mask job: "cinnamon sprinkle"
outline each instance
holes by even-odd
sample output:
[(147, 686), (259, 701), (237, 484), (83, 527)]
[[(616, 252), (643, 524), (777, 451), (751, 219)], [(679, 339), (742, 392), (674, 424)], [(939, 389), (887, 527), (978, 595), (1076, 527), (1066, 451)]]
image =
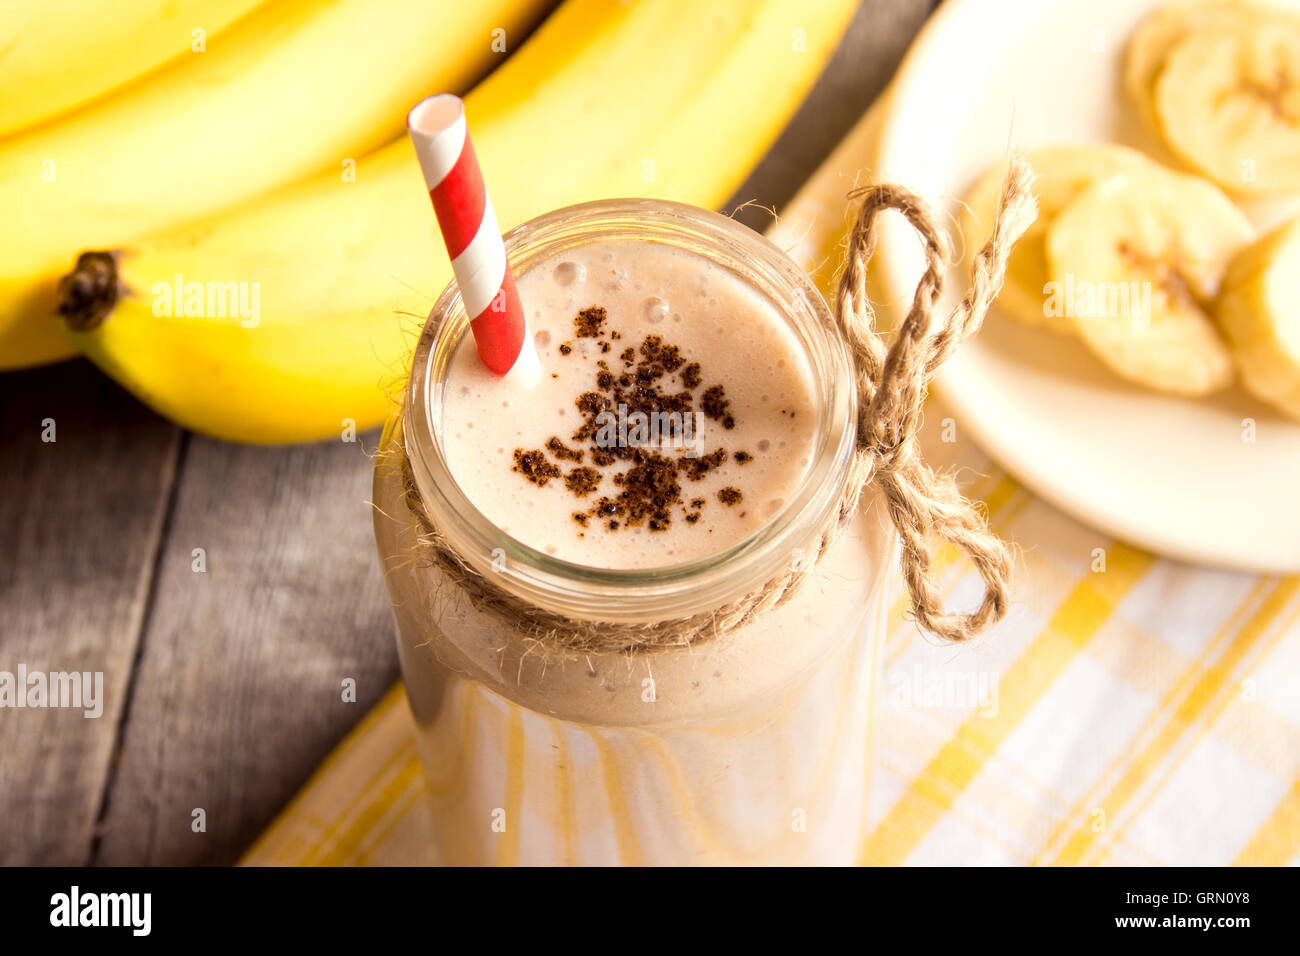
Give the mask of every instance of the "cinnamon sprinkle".
[[(576, 498), (589, 498), (606, 477), (602, 472), (624, 461), (630, 466), (609, 476), (618, 490), (570, 516), (584, 530), (593, 518), (603, 521), (610, 532), (626, 527), (645, 527), (654, 533), (671, 527), (675, 513), (691, 525), (700, 522), (706, 498), (696, 496), (687, 503), (682, 492), (682, 481), (698, 482), (725, 465), (729, 457), (742, 466), (755, 457), (747, 451), (728, 452), (720, 447), (705, 455), (694, 452), (667, 452), (668, 445), (644, 446), (620, 431), (618, 444), (605, 444), (609, 415), (630, 417), (639, 412), (649, 421), (686, 422), (699, 413), (731, 430), (736, 422), (722, 385), (706, 388), (697, 403), (694, 393), (705, 381), (700, 362), (688, 362), (678, 346), (657, 335), (645, 335), (638, 346), (624, 347), (617, 357), (623, 368), (617, 375), (603, 358), (595, 362), (594, 389), (580, 393), (573, 401), (582, 422), (569, 438), (576, 447), (553, 435), (542, 449), (515, 449), (513, 469), (541, 488), (562, 475), (558, 462), (579, 464), (562, 477), (566, 489)], [(576, 337), (599, 339), (599, 355), (612, 352), (611, 341), (622, 338), (617, 330), (609, 329), (606, 308), (595, 304), (579, 311), (573, 320)], [(717, 492), (719, 500), (729, 507), (744, 499), (740, 489), (729, 485)], [(567, 341), (557, 348), (561, 356), (570, 356), (575, 348)], [(674, 441), (685, 434), (659, 434), (660, 441)]]
[(559, 477), (561, 470), (547, 460), (543, 451), (539, 450), (526, 451), (518, 447), (514, 452), (514, 458), (515, 464), (513, 470), (524, 475), (527, 479), (540, 487), (544, 487), (553, 478)]

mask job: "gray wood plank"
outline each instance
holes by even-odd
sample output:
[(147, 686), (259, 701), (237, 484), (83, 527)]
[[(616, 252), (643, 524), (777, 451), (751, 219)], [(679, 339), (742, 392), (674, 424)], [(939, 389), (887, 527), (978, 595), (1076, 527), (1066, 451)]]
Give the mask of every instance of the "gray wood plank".
[[(0, 376), (0, 672), (97, 671), (103, 673), (101, 716), (89, 719), (73, 709), (0, 709), (0, 864), (81, 864), (89, 859), (103, 785), (109, 771), (119, 717), (124, 707), (153, 565), (173, 480), (180, 431), (144, 408), (87, 362), (71, 362), (49, 369)], [(49, 420), (53, 421), (53, 442), (41, 441)]]
[[(97, 864), (207, 864), (232, 862), (287, 802), (334, 745), (398, 677), (396, 652), (370, 524), (370, 458), (379, 438), (373, 432), (350, 444), (340, 441), (280, 449), (241, 447), (192, 436), (185, 457), (166, 540), (160, 552), (155, 597), (145, 626), (140, 666), (102, 825)], [(342, 701), (343, 679), (356, 680), (356, 703)], [(194, 572), (195, 548), (204, 548), (206, 572)], [(205, 811), (206, 832), (193, 831), (194, 810)]]

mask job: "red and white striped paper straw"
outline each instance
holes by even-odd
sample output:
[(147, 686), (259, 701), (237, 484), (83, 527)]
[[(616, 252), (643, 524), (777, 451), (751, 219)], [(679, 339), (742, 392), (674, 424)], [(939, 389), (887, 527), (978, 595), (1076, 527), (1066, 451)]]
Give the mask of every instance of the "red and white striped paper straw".
[(466, 310), (480, 358), (491, 371), (503, 376), (509, 373), (523, 384), (532, 384), (541, 376), (537, 355), (515, 285), (497, 220), (468, 134), (463, 103), (457, 95), (441, 94), (423, 99), (408, 113), (408, 131), (418, 158)]

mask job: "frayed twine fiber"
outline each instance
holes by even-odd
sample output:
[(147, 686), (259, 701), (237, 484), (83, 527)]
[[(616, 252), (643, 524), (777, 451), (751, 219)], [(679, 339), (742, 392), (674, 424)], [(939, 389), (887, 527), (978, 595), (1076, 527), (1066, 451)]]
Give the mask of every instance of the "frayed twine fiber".
[[(813, 559), (793, 563), (787, 570), (737, 600), (692, 616), (641, 624), (580, 620), (542, 608), (513, 594), (479, 573), (448, 543), (427, 512), (405, 455), (400, 456), (405, 500), (417, 523), (416, 556), (441, 572), (447, 583), (458, 587), (477, 610), (496, 617), (538, 651), (613, 652), (692, 644), (739, 628), (789, 600), (811, 574), (843, 524), (856, 512), (863, 491), (877, 481), (901, 540), (901, 563), (914, 619), (921, 628), (948, 642), (967, 641), (1006, 614), (1011, 560), (1007, 546), (991, 532), (980, 512), (959, 492), (951, 476), (937, 474), (921, 460), (916, 441), (928, 382), (961, 342), (977, 331), (1002, 284), (1012, 247), (1036, 217), (1032, 171), (1022, 159), (1013, 156), (1003, 186), (994, 233), (973, 261), (969, 292), (941, 322), (934, 319), (951, 256), (950, 240), (920, 197), (897, 185), (877, 184), (853, 191), (848, 198), (862, 202), (848, 242), (845, 265), (834, 299), (835, 321), (851, 352), (859, 398), (856, 451), (837, 513), (819, 535)], [(893, 345), (887, 346), (875, 329), (875, 312), (866, 291), (867, 267), (876, 247), (880, 216), (889, 209), (899, 212), (918, 233), (924, 246), (925, 269)], [(930, 576), (932, 557), (929, 542), (935, 538), (953, 544), (972, 561), (986, 586), (982, 602), (972, 613), (945, 613), (941, 595)]]

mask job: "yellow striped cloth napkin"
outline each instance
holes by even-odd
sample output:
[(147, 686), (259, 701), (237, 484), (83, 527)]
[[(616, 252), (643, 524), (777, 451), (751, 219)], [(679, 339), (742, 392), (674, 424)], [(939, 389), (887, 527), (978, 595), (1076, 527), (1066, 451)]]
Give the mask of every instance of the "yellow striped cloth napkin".
[[(1194, 568), (1154, 557), (1085, 528), (1026, 491), (942, 423), (947, 416), (939, 399), (930, 399), (924, 442), (929, 461), (958, 468), (969, 495), (986, 503), (993, 526), (1020, 548), (1013, 610), (997, 628), (971, 647), (936, 646), (905, 620), (901, 593), (893, 609), (876, 702), (873, 789), (861, 862), (868, 864), (1300, 864), (1300, 577), (1255, 576)], [(345, 740), (242, 860), (247, 865), (380, 865), (432, 863), (429, 820), (408, 707), (398, 686)], [(972, 604), (980, 584), (974, 572), (951, 551), (940, 554), (939, 568), (949, 601)]]

